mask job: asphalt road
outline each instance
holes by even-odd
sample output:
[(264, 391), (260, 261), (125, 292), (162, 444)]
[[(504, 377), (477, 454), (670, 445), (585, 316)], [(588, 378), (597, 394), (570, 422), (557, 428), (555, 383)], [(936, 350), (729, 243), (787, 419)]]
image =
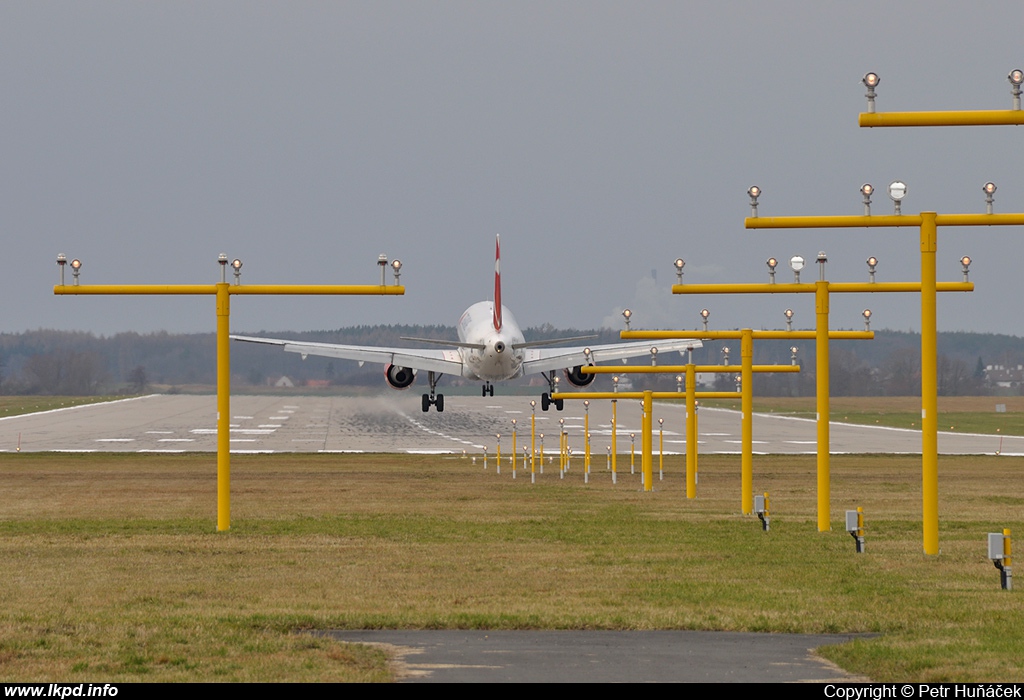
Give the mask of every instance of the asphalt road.
[[(231, 452), (332, 452), (481, 453), (485, 448), (493, 455), (499, 432), (504, 456), (511, 447), (512, 419), (517, 420), (517, 449), (521, 454), (530, 437), (530, 396), (471, 397), (447, 395), (445, 413), (421, 413), (418, 395), (396, 392), (380, 397), (236, 396), (231, 399)], [(175, 452), (216, 450), (216, 402), (213, 396), (157, 395), (0, 419), (0, 451), (52, 451)], [(831, 427), (831, 453), (920, 453), (921, 437), (917, 431), (833, 423)], [(815, 421), (770, 414), (754, 415), (754, 453), (814, 454), (816, 443)], [(698, 411), (701, 454), (740, 452), (740, 413), (704, 407)], [(581, 402), (567, 401), (563, 412), (536, 410), (536, 433), (544, 434), (547, 450), (557, 449), (560, 418), (568, 434), (571, 448), (579, 455), (584, 450), (584, 409)], [(942, 432), (939, 436), (939, 451), (950, 454), (1024, 454), (1024, 438)], [(654, 419), (664, 418), (664, 453), (685, 452), (685, 408), (679, 404), (655, 403)], [(640, 450), (641, 402), (621, 399), (618, 403), (618, 453), (629, 453), (633, 434)], [(592, 453), (606, 455), (611, 439), (611, 403), (595, 400), (588, 411)], [(660, 442), (656, 431), (655, 450)]]
[(538, 631), (374, 630), (329, 632), (329, 636), (344, 641), (383, 645), (394, 660), (401, 681), (450, 683), (565, 682), (629, 682), (848, 683), (867, 680), (850, 675), (812, 653), (814, 648), (848, 641), (856, 635), (797, 635), (688, 631)]

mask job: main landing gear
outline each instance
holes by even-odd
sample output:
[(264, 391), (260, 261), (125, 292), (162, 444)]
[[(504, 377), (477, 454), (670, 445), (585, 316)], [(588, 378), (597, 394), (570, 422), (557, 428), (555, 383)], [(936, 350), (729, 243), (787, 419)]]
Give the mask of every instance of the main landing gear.
[(438, 413), (444, 412), (444, 394), (435, 394), (437, 382), (442, 375), (430, 371), (428, 374), (428, 380), (430, 388), (429, 394), (422, 394), (422, 412), (429, 412), (430, 406), (434, 404)]
[(482, 388), (482, 396), (485, 398), (489, 396), (494, 397), (494, 386), (489, 382), (485, 382)]
[[(562, 411), (564, 407), (564, 399), (551, 399), (549, 393), (546, 392), (541, 394), (541, 405), (543, 411), (547, 411), (550, 405), (554, 405), (558, 411)], [(541, 372), (542, 376), (548, 381), (550, 393), (554, 394), (556, 389), (555, 380), (555, 371), (553, 370), (550, 372)]]

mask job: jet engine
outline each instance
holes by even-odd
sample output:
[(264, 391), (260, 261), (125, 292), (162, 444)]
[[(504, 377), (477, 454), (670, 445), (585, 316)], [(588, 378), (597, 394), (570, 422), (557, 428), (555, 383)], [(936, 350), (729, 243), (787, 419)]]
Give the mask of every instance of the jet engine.
[(582, 374), (582, 366), (576, 366), (572, 368), (565, 368), (564, 373), (567, 381), (575, 387), (584, 387), (590, 385), (598, 375), (594, 374)]
[(415, 379), (415, 373), (409, 368), (397, 366), (390, 364), (385, 368), (385, 375), (387, 383), (394, 389), (405, 389), (412, 385)]

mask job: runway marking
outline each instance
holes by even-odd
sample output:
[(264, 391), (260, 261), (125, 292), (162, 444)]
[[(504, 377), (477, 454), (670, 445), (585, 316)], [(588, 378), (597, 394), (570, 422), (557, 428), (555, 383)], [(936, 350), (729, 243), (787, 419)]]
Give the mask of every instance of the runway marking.
[[(723, 442), (733, 444), (742, 444), (742, 440), (723, 440)], [(752, 444), (769, 444), (769, 441), (764, 441), (752, 440)]]
[(239, 450), (233, 449), (229, 451), (233, 454), (271, 454), (275, 452), (274, 450), (249, 450), (241, 449)]
[[(270, 435), (274, 433), (275, 429), (260, 429), (262, 428), (253, 429), (231, 428), (229, 432), (237, 434)], [(200, 435), (214, 435), (218, 433), (217, 429), (203, 428), (189, 430), (190, 433)]]
[(316, 442), (318, 443), (324, 441), (321, 439), (304, 439), (294, 438), (290, 441), (294, 442), (307, 443)]
[(261, 424), (257, 426), (260, 428), (279, 428), (284, 427), (280, 424)]
[(514, 410), (505, 410), (505, 413), (510, 414), (522, 414), (523, 412), (524, 411)]
[(146, 431), (146, 434), (174, 434), (174, 431), (168, 431), (153, 430), (149, 431)]
[(322, 449), (317, 451), (318, 453), (341, 454), (358, 454), (365, 453), (365, 450), (357, 450), (359, 449), (351, 450), (336, 450)]
[(157, 441), (160, 442), (194, 442), (194, 439), (188, 438), (162, 438)]
[(289, 420), (291, 416), (286, 416), (279, 415), (275, 416), (269, 416), (268, 419), (277, 421), (280, 420)]
[(238, 415), (240, 416), (233, 416), (233, 419), (238, 420), (249, 420), (253, 419), (253, 416), (244, 416)]
[(706, 432), (708, 433), (703, 433), (704, 435), (711, 436), (731, 436), (734, 434), (730, 433), (724, 433)]
[(296, 409), (300, 408), (299, 406), (295, 405), (284, 405), (283, 408), (286, 409)]
[(257, 442), (257, 440), (252, 438), (230, 438), (230, 442)]
[(96, 442), (130, 442), (134, 441), (134, 438), (103, 438), (99, 439), (95, 439)]
[(422, 454), (426, 455), (443, 454), (454, 454), (454, 452), (450, 450), (438, 449), (407, 449), (405, 453), (412, 454)]
[(185, 453), (187, 450), (177, 449), (141, 449), (136, 451), (139, 453)]
[(806, 440), (786, 440), (782, 442), (790, 444), (817, 444), (817, 441)]
[(88, 453), (97, 452), (97, 450), (93, 449), (56, 449), (51, 452), (68, 453)]

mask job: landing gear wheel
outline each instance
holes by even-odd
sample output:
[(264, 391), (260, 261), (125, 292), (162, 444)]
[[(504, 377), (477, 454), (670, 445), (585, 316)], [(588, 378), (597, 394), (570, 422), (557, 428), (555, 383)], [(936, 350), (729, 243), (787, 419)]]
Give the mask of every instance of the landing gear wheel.
[(543, 411), (547, 411), (552, 402), (547, 392), (543, 392), (541, 396), (541, 405)]
[(429, 412), (429, 410), (431, 403), (429, 395), (424, 393), (422, 396), (422, 410), (424, 413)]
[(444, 411), (444, 394), (438, 394), (434, 402), (437, 412), (440, 413)]
[(556, 407), (557, 411), (562, 411), (564, 407), (564, 399), (560, 399), (556, 400), (551, 401)]

